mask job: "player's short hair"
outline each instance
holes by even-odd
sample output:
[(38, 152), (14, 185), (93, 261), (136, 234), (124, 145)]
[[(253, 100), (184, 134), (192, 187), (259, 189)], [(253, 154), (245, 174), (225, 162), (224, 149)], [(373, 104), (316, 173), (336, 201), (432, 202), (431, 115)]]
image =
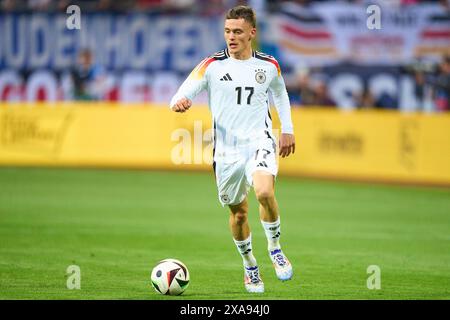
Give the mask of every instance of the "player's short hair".
[(255, 28), (256, 26), (256, 15), (254, 11), (251, 7), (243, 5), (239, 5), (232, 8), (228, 11), (226, 15), (226, 19), (243, 19), (249, 23)]

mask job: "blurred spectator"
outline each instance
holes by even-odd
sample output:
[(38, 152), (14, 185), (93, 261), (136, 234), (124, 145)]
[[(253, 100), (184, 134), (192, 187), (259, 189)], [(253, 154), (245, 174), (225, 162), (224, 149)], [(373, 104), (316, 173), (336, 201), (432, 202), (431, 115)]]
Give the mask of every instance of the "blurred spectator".
[(158, 10), (164, 7), (165, 1), (166, 0), (136, 0), (136, 8), (139, 10)]
[(34, 11), (47, 11), (51, 8), (50, 7), (52, 0), (28, 0), (28, 8)]
[(439, 0), (439, 2), (444, 9), (445, 10), (448, 12), (450, 12), (450, 0)]
[(220, 0), (201, 0), (199, 6), (198, 4), (198, 8), (199, 14), (206, 16), (219, 16), (224, 14), (226, 10), (227, 7), (232, 7), (232, 5), (230, 6), (226, 5), (226, 1)]
[(308, 6), (311, 2), (315, 2), (311, 0), (295, 0), (293, 1), (289, 1), (292, 2), (297, 3), (299, 5), (304, 6)]
[(54, 9), (58, 11), (63, 12), (65, 13), (67, 8), (71, 5), (75, 5), (79, 6), (82, 12), (89, 12), (97, 10), (97, 5), (98, 7), (99, 1), (97, 0), (54, 0), (55, 2)]
[(314, 87), (314, 94), (313, 105), (319, 106), (332, 107), (336, 106), (336, 104), (334, 100), (329, 96), (329, 92), (328, 87), (325, 81), (323, 80), (319, 80)]
[(330, 96), (328, 86), (323, 74), (319, 70), (313, 71), (305, 69), (300, 69), (297, 73), (292, 83), (287, 85), (287, 88), (290, 95), (291, 102), (300, 104), (302, 106), (319, 106), (332, 107), (337, 106), (335, 102)]
[(436, 108), (439, 111), (449, 111), (450, 109), (449, 103), (450, 95), (450, 55), (446, 55), (443, 59), (439, 67), (439, 72), (436, 78), (433, 82), (433, 95)]
[(101, 12), (106, 12), (111, 11), (109, 12), (123, 13), (131, 11), (134, 8), (136, 0), (123, 0), (119, 1), (107, 0), (99, 0), (96, 6), (95, 10)]
[(88, 49), (82, 49), (79, 54), (76, 67), (71, 72), (74, 88), (74, 100), (98, 100), (102, 98), (102, 90), (105, 80), (104, 73), (100, 65), (94, 63), (93, 53)]
[(362, 92), (356, 95), (355, 99), (357, 108), (367, 109), (368, 108), (374, 108), (376, 104), (375, 105), (375, 100), (372, 94), (368, 88), (369, 87), (365, 87)]
[(425, 75), (423, 71), (421, 70), (416, 70), (414, 73), (414, 96), (419, 106), (424, 106), (425, 102), (425, 86), (426, 88), (425, 79)]
[(123, 0), (119, 1), (105, 0), (57, 0), (57, 4), (55, 6), (56, 9), (60, 11), (65, 12), (66, 8), (71, 5), (78, 5), (82, 11), (91, 12), (127, 12), (132, 10), (135, 6), (137, 0)]
[(15, 8), (15, 4), (14, 0), (4, 0), (0, 2), (0, 8), (2, 11), (9, 12), (14, 10)]
[(97, 6), (97, 10), (102, 11), (107, 11), (111, 9), (112, 9), (112, 5), (111, 0), (99, 0)]
[(70, 1), (68, 0), (59, 0), (56, 5), (57, 10), (62, 12), (66, 12), (67, 7), (70, 5)]
[(431, 97), (432, 93), (432, 84), (434, 83), (434, 79), (436, 79), (437, 67), (434, 61), (425, 59), (422, 57), (415, 57), (411, 63), (406, 65), (402, 67), (402, 71), (411, 77), (414, 82), (414, 86), (413, 97), (415, 101), (415, 105), (414, 109), (419, 110), (426, 110), (430, 111), (434, 109), (432, 99)]
[(194, 10), (195, 8), (196, 1), (194, 0), (166, 0), (167, 4), (168, 4), (170, 9), (173, 13), (173, 11), (180, 13), (185, 13), (183, 12)]
[(286, 83), (287, 89), (290, 97), (291, 103), (300, 105), (305, 106), (312, 105), (314, 102), (314, 92), (311, 85), (310, 75), (310, 71), (303, 68), (297, 71), (292, 81)]
[(155, 12), (174, 13), (186, 13), (195, 10), (196, 5), (196, 1), (192, 0), (136, 0), (136, 8), (139, 10), (151, 11)]
[(376, 108), (387, 109), (397, 109), (398, 107), (398, 103), (397, 99), (387, 92), (382, 92), (380, 96), (375, 100), (375, 106)]
[(309, 73), (307, 72), (300, 72), (298, 76), (298, 92), (300, 96), (300, 104), (303, 105), (310, 105), (314, 104), (314, 92), (311, 86)]

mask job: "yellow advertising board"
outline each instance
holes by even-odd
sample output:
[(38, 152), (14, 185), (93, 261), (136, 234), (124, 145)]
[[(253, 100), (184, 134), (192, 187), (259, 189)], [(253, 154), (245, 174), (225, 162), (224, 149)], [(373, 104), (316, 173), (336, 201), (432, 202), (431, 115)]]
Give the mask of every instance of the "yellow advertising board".
[(441, 184), (450, 184), (450, 115), (438, 114), (412, 114), (384, 111), (369, 111), (347, 112), (332, 110), (305, 109), (295, 113), (296, 138), (298, 147), (298, 152), (295, 157), (283, 159), (280, 168), (281, 172), (296, 175), (307, 175), (362, 180), (390, 181)]
[(81, 105), (65, 104), (57, 107), (44, 106), (13, 106), (0, 108), (0, 164), (23, 165), (99, 166), (138, 167), (176, 167), (171, 158), (172, 150), (176, 145), (177, 132), (192, 134), (195, 120), (210, 124), (209, 115), (204, 109), (199, 109), (183, 117), (170, 111), (165, 107), (142, 105), (136, 105), (125, 107), (119, 105), (101, 104), (87, 104)]
[[(195, 106), (186, 113), (180, 114), (172, 112), (164, 105), (155, 105), (85, 104), (64, 103), (55, 105), (34, 105), (18, 104), (0, 105), (0, 165), (125, 167), (130, 168), (156, 168), (188, 170), (211, 170), (213, 145), (210, 113), (206, 107)], [(332, 109), (306, 108), (293, 108), (292, 112), (296, 139), (296, 151), (294, 155), (280, 160), (280, 174), (287, 175), (329, 177), (356, 180), (381, 181), (450, 185), (450, 114), (424, 114), (383, 111), (368, 111), (346, 112)], [(274, 127), (279, 129), (279, 123), (275, 115)]]

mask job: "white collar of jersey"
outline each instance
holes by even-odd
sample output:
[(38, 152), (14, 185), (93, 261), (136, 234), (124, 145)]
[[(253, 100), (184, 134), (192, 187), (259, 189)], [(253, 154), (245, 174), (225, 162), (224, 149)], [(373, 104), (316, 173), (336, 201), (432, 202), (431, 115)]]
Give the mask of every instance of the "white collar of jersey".
[(252, 49), (252, 53), (250, 58), (248, 59), (243, 59), (245, 60), (239, 59), (237, 59), (231, 56), (227, 47), (224, 51), (226, 56), (229, 58), (230, 58), (236, 61), (241, 61), (243, 62), (249, 60), (253, 57), (253, 58), (256, 57), (256, 51)]

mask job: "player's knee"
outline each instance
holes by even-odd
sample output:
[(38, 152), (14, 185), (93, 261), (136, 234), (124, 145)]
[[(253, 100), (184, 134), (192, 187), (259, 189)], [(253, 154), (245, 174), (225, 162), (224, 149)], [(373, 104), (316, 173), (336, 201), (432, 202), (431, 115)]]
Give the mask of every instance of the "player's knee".
[(243, 225), (247, 220), (247, 213), (243, 211), (240, 211), (233, 214), (234, 222), (238, 225)]
[(264, 205), (270, 203), (274, 198), (274, 194), (273, 190), (269, 189), (260, 189), (262, 190), (258, 190), (255, 192), (258, 202)]

